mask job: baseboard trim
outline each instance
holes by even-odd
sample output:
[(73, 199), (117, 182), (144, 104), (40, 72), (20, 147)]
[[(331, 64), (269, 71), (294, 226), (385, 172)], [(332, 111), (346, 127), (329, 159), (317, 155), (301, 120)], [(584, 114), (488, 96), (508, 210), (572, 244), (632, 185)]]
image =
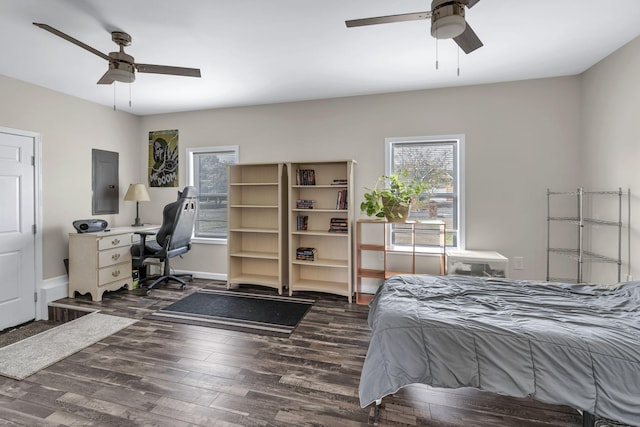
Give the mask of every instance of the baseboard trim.
[(36, 320), (49, 320), (48, 311), (49, 303), (68, 296), (68, 275), (63, 275), (54, 278), (43, 280), (42, 284), (38, 292), (38, 302), (36, 306)]
[[(54, 301), (68, 297), (68, 286), (69, 282), (67, 274), (53, 278), (44, 280), (38, 292), (38, 302), (36, 305), (36, 320), (49, 320), (48, 307)], [(217, 280), (226, 282), (228, 274), (204, 272), (199, 272), (180, 270), (175, 270), (176, 273), (192, 274), (194, 278), (198, 278), (212, 280)]]
[(220, 273), (202, 272), (191, 271), (181, 270), (175, 270), (171, 269), (176, 273), (181, 274), (192, 274), (194, 278), (223, 281), (226, 282), (227, 280), (227, 274)]

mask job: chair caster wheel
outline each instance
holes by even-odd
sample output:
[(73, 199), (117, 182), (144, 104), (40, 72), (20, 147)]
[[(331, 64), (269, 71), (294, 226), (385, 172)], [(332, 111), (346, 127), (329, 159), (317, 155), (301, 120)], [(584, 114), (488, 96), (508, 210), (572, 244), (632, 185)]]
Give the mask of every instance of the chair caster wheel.
[(186, 285), (181, 285), (180, 288), (183, 292), (186, 287)]
[(147, 290), (146, 293), (147, 297), (148, 296), (151, 294), (151, 290)]

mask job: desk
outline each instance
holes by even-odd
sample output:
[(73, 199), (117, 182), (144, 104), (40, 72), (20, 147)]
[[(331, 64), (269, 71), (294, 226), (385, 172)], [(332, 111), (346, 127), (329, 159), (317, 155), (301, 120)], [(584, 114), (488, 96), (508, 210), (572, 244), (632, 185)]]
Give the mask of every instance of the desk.
[(82, 294), (89, 293), (94, 301), (101, 301), (104, 292), (116, 290), (126, 286), (128, 290), (132, 288), (132, 258), (130, 249), (133, 244), (137, 244), (137, 235), (134, 239), (134, 233), (138, 231), (150, 231), (158, 229), (159, 225), (146, 225), (139, 227), (117, 227), (104, 231), (92, 233), (69, 233), (69, 298), (75, 297), (75, 292)]

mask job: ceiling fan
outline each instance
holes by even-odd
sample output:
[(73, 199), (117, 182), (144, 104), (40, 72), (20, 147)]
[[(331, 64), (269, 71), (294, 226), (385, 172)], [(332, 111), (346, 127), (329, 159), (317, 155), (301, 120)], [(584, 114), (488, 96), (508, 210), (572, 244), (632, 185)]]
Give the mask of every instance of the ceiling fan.
[(472, 29), (465, 19), (465, 8), (471, 8), (481, 0), (433, 0), (431, 4), (431, 11), (419, 12), (351, 20), (345, 22), (347, 27), (354, 27), (407, 21), (427, 19), (431, 18), (431, 35), (437, 39), (443, 39), (452, 38), (465, 53), (470, 53), (484, 45)]
[(38, 23), (33, 24), (85, 49), (109, 62), (109, 67), (106, 73), (99, 79), (98, 84), (111, 84), (115, 81), (130, 83), (135, 80), (135, 72), (161, 74), (196, 77), (201, 77), (200, 69), (148, 64), (134, 63), (134, 57), (124, 52), (124, 47), (130, 45), (132, 40), (131, 36), (125, 32), (117, 31), (111, 33), (113, 42), (120, 46), (119, 51), (111, 52), (107, 55), (88, 45), (46, 24)]

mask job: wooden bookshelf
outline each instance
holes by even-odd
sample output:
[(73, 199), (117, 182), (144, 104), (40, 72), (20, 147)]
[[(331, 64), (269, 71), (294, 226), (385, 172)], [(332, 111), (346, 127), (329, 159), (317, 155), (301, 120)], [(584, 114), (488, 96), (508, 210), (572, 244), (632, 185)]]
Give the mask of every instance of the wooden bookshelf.
[[(314, 291), (344, 295), (351, 303), (353, 291), (352, 275), (353, 197), (353, 173), (355, 161), (351, 160), (340, 161), (287, 163), (288, 173), (288, 265), (289, 295), (296, 291)], [(314, 261), (296, 259), (296, 249), (302, 247), (318, 249)], [(298, 216), (307, 216), (307, 230), (298, 230)], [(311, 201), (312, 203), (301, 203), (297, 201)], [(301, 177), (313, 177), (312, 181)]]
[(286, 193), (284, 164), (237, 164), (229, 165), (228, 174), (228, 252), (227, 287), (238, 284), (254, 284), (276, 288), (281, 295), (287, 281), (286, 254), (286, 236), (285, 209)]

